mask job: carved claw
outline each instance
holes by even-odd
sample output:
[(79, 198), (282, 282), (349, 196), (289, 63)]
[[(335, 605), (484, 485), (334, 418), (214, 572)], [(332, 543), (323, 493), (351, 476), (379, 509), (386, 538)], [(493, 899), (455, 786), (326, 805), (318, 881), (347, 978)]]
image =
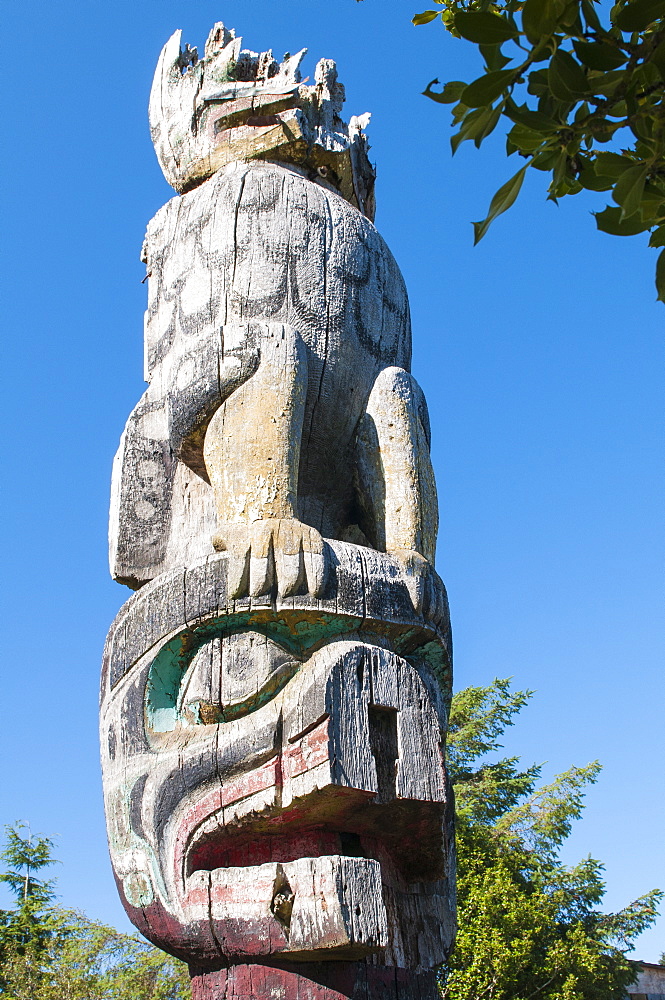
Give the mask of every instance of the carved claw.
[(443, 583), (431, 564), (423, 555), (414, 550), (393, 550), (389, 553), (402, 564), (405, 574), (406, 582), (411, 598), (414, 610), (441, 628), (446, 622), (448, 614), (447, 597)]
[(304, 584), (312, 596), (320, 596), (323, 590), (325, 573), (324, 544), (320, 533), (310, 526), (292, 518), (272, 518), (255, 521), (249, 524), (224, 524), (212, 539), (215, 550), (228, 552), (228, 593), (230, 598), (256, 597), (269, 593), (276, 581), (279, 596), (283, 598), (296, 593)]

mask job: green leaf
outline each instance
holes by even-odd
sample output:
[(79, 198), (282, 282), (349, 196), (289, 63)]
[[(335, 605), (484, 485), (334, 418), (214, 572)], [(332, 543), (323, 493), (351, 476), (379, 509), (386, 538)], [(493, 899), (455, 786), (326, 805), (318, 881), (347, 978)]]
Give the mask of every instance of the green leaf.
[(544, 171), (548, 171), (554, 169), (559, 156), (557, 149), (546, 149), (534, 157), (532, 165), (537, 169)]
[(515, 74), (514, 70), (501, 70), (487, 73), (467, 86), (460, 96), (460, 100), (469, 107), (476, 107), (487, 106), (500, 96), (514, 78)]
[(665, 225), (661, 225), (652, 233), (649, 242), (649, 246), (653, 248), (665, 247)]
[(528, 165), (528, 162), (508, 181), (496, 192), (491, 201), (487, 217), (481, 222), (474, 222), (474, 245), (482, 239), (493, 220), (513, 205), (520, 191)]
[(504, 114), (514, 122), (519, 124), (534, 132), (538, 132), (544, 135), (548, 135), (556, 133), (561, 127), (558, 123), (543, 113), (529, 109), (526, 105), (518, 106), (513, 103), (511, 107), (507, 106)]
[(451, 138), (451, 144), (453, 155), (462, 141), (473, 139), (478, 148), (483, 140), (494, 128), (501, 114), (501, 105), (495, 109), (491, 107), (480, 109), (475, 109), (467, 114), (458, 133)]
[(602, 151), (595, 156), (596, 173), (615, 178), (619, 177), (628, 169), (634, 165), (635, 161), (625, 156), (615, 153)]
[(514, 148), (522, 153), (533, 153), (542, 146), (545, 141), (545, 137), (541, 134), (535, 132), (518, 123), (508, 132), (508, 137)]
[(579, 35), (583, 34), (583, 28), (580, 13), (580, 0), (572, 0), (566, 7), (563, 13), (559, 19), (561, 25), (569, 30), (562, 33), (570, 35)]
[(474, 144), (478, 149), (482, 142), (495, 128), (502, 114), (502, 105), (498, 105), (495, 109), (489, 109), (489, 113), (487, 119), (483, 124), (482, 128), (479, 130), (474, 138)]
[(558, 22), (566, 7), (566, 0), (526, 0), (522, 13), (522, 26), (527, 36), (532, 43), (538, 42), (542, 36), (548, 37), (554, 32)]
[(636, 138), (641, 139), (648, 143), (653, 139), (653, 133), (654, 123), (651, 117), (645, 116), (636, 117), (631, 123), (630, 128)]
[(626, 71), (620, 69), (601, 73), (597, 71), (590, 72), (587, 79), (589, 92), (596, 94), (600, 94), (606, 97), (612, 96), (614, 92), (626, 81)]
[(649, 213), (655, 221), (660, 220), (663, 214), (660, 210), (663, 201), (665, 197), (665, 187), (650, 180), (645, 185), (641, 208), (642, 213), (645, 218)]
[(568, 52), (558, 49), (550, 61), (548, 73), (548, 82), (552, 92), (559, 100), (568, 101), (574, 100), (579, 96), (589, 92), (589, 83), (583, 69)]
[(594, 117), (587, 125), (586, 138), (591, 137), (593, 142), (604, 144), (611, 141), (618, 126), (614, 123), (607, 119)]
[(550, 194), (549, 197), (553, 200), (557, 197), (566, 193), (561, 187), (566, 178), (569, 168), (569, 159), (565, 149), (560, 149), (557, 160), (554, 166), (552, 180), (549, 190)]
[(488, 71), (502, 70), (507, 64), (511, 62), (511, 57), (505, 56), (502, 52), (500, 45), (495, 44), (493, 45), (479, 45), (479, 50), (485, 61)]
[(574, 116), (575, 123), (579, 123), (585, 119), (590, 115), (590, 108), (588, 103), (584, 100), (578, 107), (575, 113), (575, 118)]
[(445, 84), (442, 91), (437, 93), (431, 90), (432, 86), (439, 84), (439, 80), (435, 79), (430, 82), (422, 93), (437, 103), (448, 104), (454, 103), (458, 101), (462, 92), (468, 85), (462, 81), (451, 81)]
[(611, 189), (615, 182), (614, 178), (603, 175), (598, 173), (595, 168), (595, 163), (584, 156), (581, 160), (581, 169), (577, 179), (586, 190), (603, 191)]
[(459, 11), (455, 14), (454, 26), (462, 37), (477, 44), (500, 44), (518, 37), (518, 31), (506, 18), (494, 13), (473, 11)]
[(628, 55), (608, 43), (591, 43), (574, 38), (573, 45), (576, 53), (581, 62), (590, 69), (604, 71), (616, 69), (627, 61)]
[(547, 94), (549, 86), (548, 83), (548, 73), (546, 69), (540, 69), (529, 73), (527, 90), (529, 94), (536, 96), (541, 96)]
[(665, 39), (657, 47), (651, 56), (651, 62), (657, 69), (662, 79), (665, 80)]
[[(661, 77), (660, 72), (656, 66), (650, 61), (645, 61), (635, 69), (632, 79), (636, 85), (636, 89), (658, 86), (661, 84)], [(630, 95), (630, 89), (627, 94)]]
[(582, 0), (581, 7), (586, 23), (591, 29), (600, 33), (604, 30), (599, 19), (594, 7), (592, 0)]
[(651, 23), (665, 16), (665, 0), (631, 0), (614, 16), (614, 24), (623, 31), (627, 32), (642, 31)]
[(459, 101), (451, 110), (451, 114), (453, 119), (453, 124), (456, 125), (463, 121), (463, 120), (469, 112), (469, 109)]
[(412, 23), (417, 26), (429, 23), (435, 19), (439, 15), (439, 11), (428, 10), (416, 15), (412, 18)]
[(649, 228), (643, 221), (639, 212), (629, 218), (621, 219), (621, 209), (609, 206), (601, 212), (597, 213), (593, 213), (595, 218), (598, 229), (609, 234), (619, 236), (628, 236), (635, 235), (644, 231)]
[(613, 200), (622, 207), (621, 221), (630, 217), (639, 210), (644, 190), (648, 168), (646, 164), (638, 163), (623, 172), (616, 183), (613, 192)]
[(463, 141), (474, 138), (475, 134), (482, 125), (482, 118), (487, 115), (487, 109), (476, 109), (466, 112), (461, 124), (458, 132), (451, 137), (451, 149), (454, 156), (459, 146)]
[(665, 301), (665, 250), (661, 250), (657, 261), (656, 270), (656, 288), (658, 293), (657, 297), (657, 301)]

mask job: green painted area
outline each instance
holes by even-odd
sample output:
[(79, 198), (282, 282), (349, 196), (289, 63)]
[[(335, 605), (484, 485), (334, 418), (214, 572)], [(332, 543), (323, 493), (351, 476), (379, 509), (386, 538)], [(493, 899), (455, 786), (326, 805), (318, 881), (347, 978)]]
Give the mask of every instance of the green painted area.
[(437, 641), (430, 641), (419, 647), (416, 651), (406, 658), (412, 661), (417, 658), (425, 661), (438, 681), (441, 688), (446, 695), (446, 699), (449, 704), (452, 693), (452, 682), (450, 666), (447, 658), (442, 655), (442, 647)]
[(179, 636), (168, 643), (161, 649), (150, 668), (147, 687), (147, 713), (149, 727), (156, 732), (168, 732), (175, 728), (177, 720), (176, 702), (182, 675), (188, 663), (183, 654), (183, 638)]
[[(449, 687), (449, 673), (444, 649), (437, 641), (422, 642), (423, 634), (421, 629), (406, 628), (384, 622), (370, 623), (351, 616), (295, 611), (285, 613), (243, 611), (233, 614), (219, 616), (193, 628), (185, 628), (162, 647), (154, 658), (149, 671), (146, 702), (147, 724), (153, 732), (162, 733), (174, 730), (179, 720), (177, 701), (182, 678), (198, 650), (211, 640), (242, 632), (257, 632), (265, 636), (298, 659), (304, 659), (316, 649), (336, 638), (359, 630), (389, 637), (396, 652), (406, 657), (420, 656), (425, 659), (441, 682), (445, 692)], [(261, 689), (246, 700), (220, 710), (218, 722), (229, 721), (257, 710), (273, 698), (298, 670), (298, 662), (274, 673)]]
[(221, 70), (213, 71), (212, 78), (215, 82), (224, 83), (235, 81), (235, 75), (236, 63), (234, 59), (230, 59)]

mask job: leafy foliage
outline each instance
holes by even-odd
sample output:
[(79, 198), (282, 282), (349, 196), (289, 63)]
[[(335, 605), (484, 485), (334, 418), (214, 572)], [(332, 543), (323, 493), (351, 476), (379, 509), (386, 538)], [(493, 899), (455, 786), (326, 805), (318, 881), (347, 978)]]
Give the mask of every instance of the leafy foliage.
[(36, 955), (29, 949), (22, 955), (10, 956), (3, 969), (4, 985), (0, 990), (0, 997), (10, 1000), (185, 1000), (190, 997), (189, 977), (185, 966), (133, 935), (127, 935), (74, 911), (58, 909), (54, 913), (55, 927), (46, 951)]
[[(551, 200), (588, 190), (611, 193), (613, 203), (594, 215), (600, 231), (622, 236), (651, 231), (650, 247), (665, 247), (665, 0), (620, 0), (609, 10), (609, 23), (602, 23), (597, 0), (434, 0), (440, 9), (427, 10), (412, 18), (415, 25), (427, 24), (439, 17), (450, 34), (475, 44), (484, 61), (483, 74), (472, 82), (452, 81), (435, 91), (438, 79), (427, 85), (424, 95), (441, 104), (451, 104), (455, 132), (451, 140), (453, 152), (467, 139), (479, 147), (502, 120), (508, 123), (507, 152), (526, 158), (526, 164), (496, 192), (485, 220), (474, 223), (475, 243), (483, 237), (492, 221), (514, 203), (528, 167), (551, 174), (548, 192)], [(656, 263), (657, 298), (665, 302), (665, 248)]]
[(0, 911), (0, 999), (5, 1000), (184, 1000), (190, 996), (189, 977), (185, 966), (135, 936), (120, 933), (113, 928), (89, 919), (80, 913), (55, 906), (54, 882), (36, 878), (34, 872), (54, 864), (52, 840), (32, 835), (24, 824), (6, 828), (6, 846), (0, 856), (7, 868), (0, 876), (18, 901), (13, 909)]
[(500, 748), (499, 738), (531, 696), (529, 691), (511, 691), (509, 681), (497, 680), (487, 687), (470, 687), (455, 696), (451, 712), (448, 761), (456, 796), (457, 818), (459, 932), (455, 951), (442, 975), (441, 988), (445, 1000), (599, 1000), (624, 999), (626, 986), (634, 980), (634, 969), (626, 957), (634, 938), (653, 922), (662, 893), (654, 890), (616, 914), (604, 914), (596, 908), (604, 896), (603, 865), (589, 857), (572, 867), (563, 865), (557, 856), (573, 822), (581, 814), (585, 789), (598, 778), (599, 764), (572, 768), (538, 789), (539, 766), (522, 769), (517, 758), (487, 759)]

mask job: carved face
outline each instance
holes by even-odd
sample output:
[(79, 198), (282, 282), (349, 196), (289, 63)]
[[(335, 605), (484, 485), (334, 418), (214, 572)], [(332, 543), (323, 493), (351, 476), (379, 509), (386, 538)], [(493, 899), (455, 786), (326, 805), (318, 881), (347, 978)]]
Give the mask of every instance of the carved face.
[[(290, 598), (287, 607), (224, 607), (223, 555), (196, 570), (167, 574), (142, 589), (124, 608), (110, 633), (102, 693), (102, 753), (111, 857), (126, 911), (138, 928), (159, 947), (206, 967), (239, 956), (356, 958), (378, 952), (387, 964), (432, 966), (446, 957), (450, 934), (448, 811), (437, 710), (446, 699), (436, 661), (441, 657), (441, 633), (413, 611), (406, 585), (393, 580), (394, 618), (389, 622), (349, 613), (352, 596), (338, 593), (329, 603)], [(337, 543), (342, 557), (356, 547)]]
[(149, 108), (151, 135), (166, 180), (182, 193), (199, 185), (224, 165), (239, 160), (265, 159), (302, 165), (312, 177), (331, 185), (370, 219), (374, 214), (374, 171), (367, 156), (368, 146), (363, 132), (370, 115), (353, 116), (347, 124), (341, 118), (345, 88), (339, 83), (334, 62), (324, 58), (317, 64), (313, 86), (301, 81), (300, 64), (307, 50), (285, 56), (281, 64), (274, 59), (271, 51), (259, 53), (241, 49), (242, 40), (219, 22), (210, 32), (202, 59), (195, 48), (181, 47), (181, 31), (176, 31), (162, 49), (152, 87)]

